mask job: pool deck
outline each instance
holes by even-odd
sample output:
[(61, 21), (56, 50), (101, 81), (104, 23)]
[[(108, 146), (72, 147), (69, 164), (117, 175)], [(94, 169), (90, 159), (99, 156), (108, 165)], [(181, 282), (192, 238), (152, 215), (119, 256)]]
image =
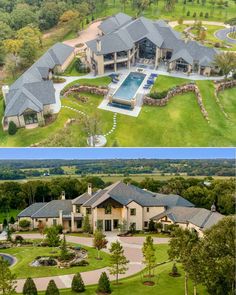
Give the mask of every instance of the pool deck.
[(125, 109), (114, 106), (109, 105), (109, 101), (108, 96), (114, 94), (119, 88), (131, 72), (137, 72), (137, 68), (136, 67), (131, 70), (117, 72), (120, 74), (120, 79), (118, 83), (111, 83), (109, 84), (109, 88), (110, 90), (108, 95), (106, 96), (98, 107), (100, 109), (117, 113), (134, 117), (138, 117), (139, 114), (141, 110), (142, 104), (142, 98), (145, 94), (149, 93), (150, 90), (143, 89), (143, 85), (145, 85), (149, 77), (150, 73), (147, 72), (146, 69), (141, 73), (146, 74), (146, 76), (140, 85), (136, 93), (137, 97), (139, 98), (136, 98), (137, 103), (135, 107), (132, 109)]

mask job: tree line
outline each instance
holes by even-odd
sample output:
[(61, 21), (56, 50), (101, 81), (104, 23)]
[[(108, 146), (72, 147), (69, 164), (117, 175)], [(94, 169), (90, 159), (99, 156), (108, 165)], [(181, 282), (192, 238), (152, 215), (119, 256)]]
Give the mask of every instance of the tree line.
[[(135, 181), (130, 178), (125, 178), (124, 182), (135, 185), (139, 187), (153, 192), (167, 194), (175, 194), (180, 195), (199, 207), (210, 209), (212, 204), (215, 203), (218, 211), (223, 214), (234, 214), (235, 210), (235, 200), (234, 196), (235, 190), (235, 181), (233, 178), (229, 179), (215, 179), (209, 178), (205, 180), (196, 178), (190, 178), (186, 179), (181, 177), (177, 177), (167, 180), (155, 180), (152, 178), (146, 178), (139, 182)], [(35, 202), (47, 202), (55, 199), (59, 199), (62, 191), (65, 191), (67, 199), (72, 199), (84, 193), (87, 189), (87, 184), (91, 183), (94, 191), (104, 188), (112, 183), (110, 182), (105, 182), (98, 176), (90, 176), (78, 179), (78, 178), (65, 177), (55, 178), (49, 181), (43, 180), (23, 182), (4, 182), (0, 184), (0, 212), (7, 212), (13, 209), (22, 209)]]

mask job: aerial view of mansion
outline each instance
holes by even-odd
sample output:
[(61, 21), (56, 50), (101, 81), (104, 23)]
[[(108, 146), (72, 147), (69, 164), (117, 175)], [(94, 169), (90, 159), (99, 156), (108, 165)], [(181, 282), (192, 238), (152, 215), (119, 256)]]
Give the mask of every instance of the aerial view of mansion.
[(87, 59), (97, 74), (101, 75), (107, 70), (111, 70), (116, 71), (124, 67), (129, 69), (132, 65), (143, 64), (153, 65), (156, 70), (159, 66), (163, 66), (169, 71), (175, 70), (190, 73), (192, 72), (208, 76), (210, 75), (213, 69), (212, 63), (217, 52), (214, 48), (206, 47), (195, 41), (187, 41), (182, 39), (181, 34), (171, 28), (165, 21), (161, 20), (154, 21), (143, 17), (137, 18), (133, 18), (123, 13), (119, 13), (101, 22), (99, 28), (101, 34), (97, 38), (86, 43), (88, 48), (87, 53)]
[(17, 127), (36, 127), (39, 125), (44, 125), (45, 121), (45, 116), (48, 114), (55, 114), (59, 112), (61, 107), (60, 97), (56, 94), (52, 79), (53, 74), (64, 72), (73, 59), (74, 57), (74, 48), (62, 43), (57, 43), (52, 47), (23, 74), (10, 86), (6, 85), (2, 87), (2, 90), (5, 103), (5, 113), (2, 121), (3, 129), (8, 130), (9, 122), (13, 121)]
[(68, 232), (77, 232), (82, 230), (82, 223), (85, 215), (89, 215), (89, 219), (93, 230), (99, 228), (105, 231), (119, 231), (120, 225), (125, 224), (128, 230), (131, 226), (137, 230), (143, 230), (148, 229), (148, 225), (151, 219), (155, 222), (161, 222), (164, 230), (166, 225), (173, 224), (196, 231), (201, 237), (205, 231), (224, 217), (216, 211), (214, 204), (210, 210), (199, 208), (195, 208), (193, 204), (179, 195), (165, 195), (151, 192), (119, 181), (105, 188), (93, 193), (91, 185), (88, 185), (88, 191), (75, 199), (69, 200), (65, 198), (65, 193), (63, 192), (60, 200), (53, 200), (47, 203), (34, 203), (22, 211), (18, 216), (18, 221), (25, 219), (30, 221), (32, 229), (37, 229), (42, 222), (44, 226), (62, 225), (64, 230)]

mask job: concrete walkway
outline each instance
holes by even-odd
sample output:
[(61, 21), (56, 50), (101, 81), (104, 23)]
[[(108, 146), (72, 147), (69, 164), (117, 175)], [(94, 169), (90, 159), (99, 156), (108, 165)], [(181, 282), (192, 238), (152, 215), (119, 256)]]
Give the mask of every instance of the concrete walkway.
[[(111, 243), (117, 240), (119, 240), (123, 247), (126, 258), (130, 261), (128, 266), (128, 270), (125, 275), (120, 275), (120, 278), (124, 278), (135, 274), (141, 271), (145, 267), (142, 263), (142, 245), (145, 238), (143, 237), (118, 237), (112, 233), (107, 236), (108, 243), (108, 247), (105, 251), (107, 253)], [(39, 291), (46, 290), (48, 284), (51, 279), (53, 279), (59, 288), (70, 288), (72, 279), (74, 275), (71, 274), (69, 275), (54, 276), (48, 277), (38, 278), (34, 278), (34, 281)], [(102, 272), (106, 271), (112, 281), (115, 279), (114, 276), (109, 275), (108, 267), (105, 268), (93, 270), (92, 271), (82, 272), (81, 275), (84, 281), (85, 285), (97, 284), (99, 278)], [(74, 243), (87, 246), (93, 246), (93, 238), (80, 237), (72, 236), (67, 236), (66, 238), (68, 242)], [(43, 237), (39, 234), (21, 234), (26, 239), (39, 239)], [(18, 292), (22, 292), (23, 286), (26, 279), (18, 279), (16, 291)], [(167, 238), (154, 238), (154, 243), (159, 244), (168, 243), (169, 239)]]

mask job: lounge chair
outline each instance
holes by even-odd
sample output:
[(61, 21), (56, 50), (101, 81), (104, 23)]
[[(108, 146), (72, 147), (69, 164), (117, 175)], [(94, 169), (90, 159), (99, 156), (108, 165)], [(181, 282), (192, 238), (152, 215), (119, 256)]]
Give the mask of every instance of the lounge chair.
[(156, 78), (158, 77), (158, 74), (153, 73), (152, 72), (150, 76)]
[(114, 79), (112, 79), (112, 82), (116, 84), (119, 82), (118, 80)]
[(150, 89), (151, 88), (151, 84), (147, 85), (149, 84), (147, 84), (143, 86), (143, 89)]

